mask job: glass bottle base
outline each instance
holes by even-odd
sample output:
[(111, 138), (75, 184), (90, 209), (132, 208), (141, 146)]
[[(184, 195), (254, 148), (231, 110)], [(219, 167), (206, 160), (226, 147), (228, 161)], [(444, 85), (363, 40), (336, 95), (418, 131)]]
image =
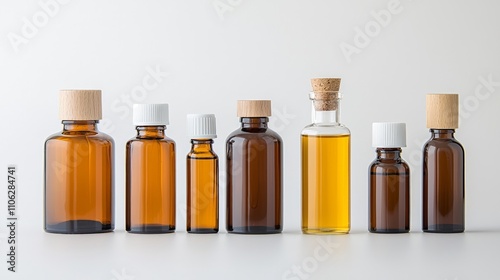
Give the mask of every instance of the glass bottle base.
[(424, 226), (423, 230), (424, 232), (433, 233), (461, 233), (465, 231), (464, 225), (454, 224), (436, 224), (434, 225), (429, 225), (426, 229)]
[(127, 226), (126, 229), (127, 232), (137, 234), (154, 234), (171, 233), (175, 231), (175, 226), (167, 225), (168, 226), (163, 225), (151, 224), (147, 224), (145, 225), (135, 226), (133, 227)]
[(283, 232), (281, 227), (275, 227), (255, 226), (249, 226), (247, 227), (232, 227), (227, 229), (228, 234), (229, 233), (242, 234), (275, 234)]
[(80, 234), (101, 233), (110, 232), (114, 230), (114, 225), (110, 224), (104, 224), (100, 222), (91, 220), (73, 220), (55, 224), (45, 224), (45, 231), (49, 233), (70, 234)]
[(369, 232), (372, 233), (389, 234), (407, 233), (409, 232), (409, 229), (369, 229)]
[(327, 235), (344, 234), (348, 234), (350, 230), (350, 228), (302, 228), (302, 232), (305, 234), (322, 235)]
[(218, 228), (190, 228), (192, 229), (187, 229), (188, 234), (189, 233), (198, 234), (203, 234), (218, 233)]

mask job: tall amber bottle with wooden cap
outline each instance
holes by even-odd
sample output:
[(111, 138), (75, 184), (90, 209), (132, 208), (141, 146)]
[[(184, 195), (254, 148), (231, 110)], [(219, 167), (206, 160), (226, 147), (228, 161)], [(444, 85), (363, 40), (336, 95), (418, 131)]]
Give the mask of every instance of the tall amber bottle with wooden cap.
[(463, 146), (454, 138), (455, 130), (458, 126), (459, 112), (458, 106), (459, 98), (458, 94), (428, 94), (426, 98), (427, 114), (427, 125), (431, 133), (431, 138), (425, 145), (423, 151), (423, 232), (449, 233), (464, 232), (464, 215), (465, 182), (464, 178), (465, 170), (465, 159)]
[(282, 216), (282, 138), (268, 127), (268, 118), (271, 114), (271, 100), (238, 100), (237, 114), (241, 123), (241, 128), (235, 131), (228, 136), (226, 144), (227, 174), (227, 231), (231, 233), (254, 234), (279, 233), (283, 230)]
[(318, 78), (311, 80), (313, 90), (309, 95), (313, 105), (312, 123), (303, 129), (301, 135), (302, 186), (302, 232), (308, 234), (335, 234), (348, 233), (350, 229), (350, 130), (344, 125), (340, 123), (340, 103), (341, 95), (339, 91), (341, 78)]
[(187, 126), (188, 134), (191, 139), (191, 151), (187, 154), (186, 171), (187, 214), (186, 225), (186, 230), (190, 233), (217, 233), (219, 229), (219, 210), (218, 165), (218, 157), (212, 147), (213, 139), (217, 137), (216, 132), (216, 120), (214, 114), (189, 114), (187, 117)]
[(53, 233), (95, 233), (111, 231), (114, 229), (113, 203), (114, 189), (113, 167), (114, 155), (114, 143), (113, 138), (97, 130), (97, 125), (102, 116), (101, 107), (101, 90), (61, 90), (59, 94), (60, 101), (59, 116), (62, 121), (63, 131), (50, 136), (45, 143), (45, 231)]
[(129, 140), (126, 145), (126, 230), (131, 233), (167, 233), (175, 231), (175, 142), (164, 134), (169, 121), (168, 104), (133, 104), (133, 121), (137, 131), (136, 136)]

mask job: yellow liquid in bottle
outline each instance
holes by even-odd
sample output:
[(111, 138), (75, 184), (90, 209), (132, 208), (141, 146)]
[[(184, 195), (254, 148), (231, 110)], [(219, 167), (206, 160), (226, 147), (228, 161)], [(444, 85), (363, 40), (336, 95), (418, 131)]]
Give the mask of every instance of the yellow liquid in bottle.
[(301, 140), (302, 162), (302, 229), (303, 233), (312, 234), (333, 234), (348, 233), (350, 229), (350, 135), (302, 135)]

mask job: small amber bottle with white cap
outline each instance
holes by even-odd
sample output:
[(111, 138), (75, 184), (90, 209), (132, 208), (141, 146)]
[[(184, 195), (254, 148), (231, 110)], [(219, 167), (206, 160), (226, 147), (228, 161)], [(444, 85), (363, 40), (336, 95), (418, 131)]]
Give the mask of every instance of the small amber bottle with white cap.
[(217, 233), (219, 229), (219, 198), (218, 175), (218, 156), (212, 149), (213, 139), (217, 137), (216, 132), (216, 120), (214, 114), (189, 114), (187, 117), (187, 126), (188, 134), (191, 139), (192, 148), (187, 157), (186, 173), (187, 177), (187, 224), (186, 228), (188, 233)]
[(410, 170), (408, 166), (401, 156), (402, 151), (401, 147), (406, 147), (406, 123), (373, 123), (372, 128), (372, 146), (376, 148), (377, 157), (371, 164), (369, 168), (369, 231), (373, 233), (404, 233), (409, 232), (410, 214)]
[(237, 114), (240, 119), (241, 127), (229, 135), (226, 142), (227, 194), (227, 229), (228, 233), (259, 234), (281, 233), (283, 228), (282, 221), (282, 140), (280, 136), (268, 127), (268, 118), (271, 114), (271, 100), (238, 100)]
[(114, 142), (112, 138), (97, 129), (97, 124), (102, 117), (101, 90), (61, 90), (59, 94), (60, 103), (59, 108), (59, 116), (62, 121), (63, 131), (50, 136), (45, 143), (45, 231), (52, 233), (66, 233), (71, 234), (109, 232), (114, 229), (113, 201), (114, 191), (113, 165), (114, 157)]
[(126, 143), (126, 230), (131, 233), (166, 233), (175, 232), (175, 142), (164, 134), (169, 121), (168, 104), (133, 104), (133, 122), (136, 127), (137, 135)]
[(465, 194), (465, 154), (463, 146), (454, 138), (455, 129), (458, 128), (459, 114), (459, 94), (428, 94), (426, 98), (427, 116), (427, 125), (431, 133), (431, 139), (426, 142), (423, 151), (423, 232), (456, 233), (463, 232), (465, 228), (465, 210), (464, 206)]

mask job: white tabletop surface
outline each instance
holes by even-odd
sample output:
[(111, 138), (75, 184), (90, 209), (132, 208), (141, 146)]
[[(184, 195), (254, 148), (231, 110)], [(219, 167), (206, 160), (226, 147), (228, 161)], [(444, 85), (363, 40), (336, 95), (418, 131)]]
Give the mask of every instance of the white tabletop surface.
[(359, 230), (346, 235), (314, 236), (292, 231), (274, 235), (238, 235), (225, 233), (200, 235), (188, 234), (182, 230), (172, 234), (154, 235), (129, 234), (120, 230), (113, 233), (85, 235), (58, 235), (45, 233), (40, 230), (24, 231), (18, 236), (19, 244), (17, 273), (8, 273), (4, 266), (0, 271), (1, 279), (108, 279), (112, 280), (153, 279), (438, 279), (442, 280), (475, 279), (496, 279), (500, 273), (500, 230), (470, 230), (462, 234), (433, 234), (418, 232), (391, 235), (373, 234)]

